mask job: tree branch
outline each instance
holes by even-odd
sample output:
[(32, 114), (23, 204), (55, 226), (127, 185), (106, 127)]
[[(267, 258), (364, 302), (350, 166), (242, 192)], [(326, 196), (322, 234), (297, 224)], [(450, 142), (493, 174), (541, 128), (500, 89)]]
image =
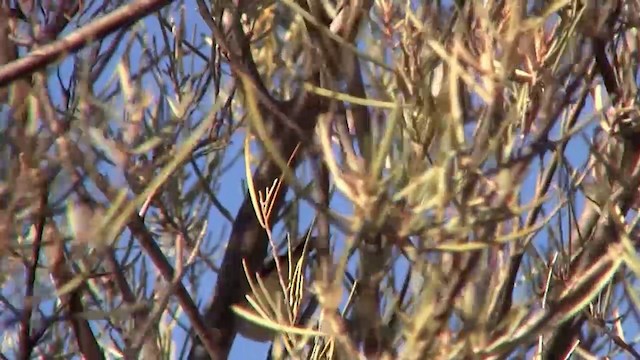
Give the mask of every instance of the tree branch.
[(35, 237), (32, 246), (31, 263), (28, 264), (24, 301), (24, 307), (21, 319), (21, 325), (19, 338), (20, 354), (20, 359), (26, 360), (30, 358), (33, 349), (35, 345), (31, 343), (30, 338), (31, 320), (34, 298), (34, 291), (36, 275), (44, 230), (46, 222), (46, 213), (48, 197), (48, 188), (46, 182), (42, 184), (35, 184), (39, 192), (38, 196), (37, 219), (35, 227)]
[[(62, 304), (68, 304), (69, 321), (76, 337), (79, 351), (86, 359), (104, 359), (104, 355), (99, 346), (87, 320), (80, 317), (84, 310), (81, 297), (81, 291), (82, 287), (78, 287), (65, 294), (61, 294), (60, 299)], [(55, 286), (58, 292), (66, 286), (74, 277), (73, 272), (66, 262), (64, 254), (64, 240), (54, 224), (48, 224), (45, 231), (45, 238), (47, 243), (44, 249), (48, 262), (48, 266)]]
[(26, 56), (0, 67), (0, 87), (6, 85), (22, 76), (39, 70), (67, 55), (77, 51), (89, 44), (105, 37), (116, 31), (129, 27), (142, 18), (172, 3), (172, 0), (139, 0), (132, 3), (125, 5), (79, 29), (64, 38), (38, 48), (32, 51)]
[[(258, 271), (265, 258), (269, 241), (266, 233), (258, 221), (249, 195), (247, 194), (243, 203), (237, 213), (224, 257), (221, 264), (213, 300), (205, 313), (205, 317), (210, 325), (219, 336), (215, 345), (216, 351), (215, 357), (222, 359), (227, 357), (236, 334), (235, 325), (235, 315), (231, 309), (232, 305), (241, 301), (247, 289), (247, 283), (243, 266), (244, 259), (251, 274)], [(253, 175), (256, 190), (263, 190), (272, 185), (274, 180), (280, 177), (282, 170), (266, 153)], [(275, 126), (277, 135), (273, 137), (281, 155), (288, 159), (293, 153), (300, 139), (291, 131), (283, 131), (279, 126)], [(305, 104), (301, 113), (297, 115), (297, 111), (290, 101), (284, 105), (282, 111), (290, 114), (291, 118), (316, 119), (322, 109), (316, 102), (310, 101)], [(288, 188), (287, 183), (283, 182), (270, 212), (272, 218), (279, 212)], [(188, 359), (208, 359), (198, 340), (194, 338), (194, 342)], [(306, 132), (309, 138), (314, 127), (312, 121), (307, 121)], [(295, 169), (301, 156), (295, 155), (290, 168)], [(267, 224), (272, 224), (271, 219), (266, 219)]]

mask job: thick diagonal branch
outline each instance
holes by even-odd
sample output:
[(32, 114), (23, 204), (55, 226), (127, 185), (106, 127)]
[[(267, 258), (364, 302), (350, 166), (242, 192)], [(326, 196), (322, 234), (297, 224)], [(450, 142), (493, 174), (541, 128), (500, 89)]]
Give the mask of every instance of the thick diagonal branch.
[(36, 49), (23, 58), (0, 67), (0, 87), (4, 86), (21, 77), (41, 69), (58, 60), (63, 56), (78, 51), (92, 42), (97, 41), (117, 31), (132, 25), (142, 18), (172, 3), (170, 0), (140, 0), (120, 7), (111, 13), (94, 21), (61, 39)]
[[(250, 273), (257, 271), (263, 262), (267, 252), (268, 237), (257, 218), (250, 198), (248, 193), (236, 216), (223, 260), (219, 272), (213, 300), (205, 313), (205, 317), (217, 335), (216, 349), (218, 358), (226, 358), (235, 337), (235, 316), (230, 307), (234, 304), (240, 302), (247, 289), (247, 283), (243, 266), (243, 259), (245, 260)], [(262, 191), (271, 186), (274, 180), (280, 177), (283, 170), (266, 154), (255, 171), (253, 177), (256, 191)], [(293, 153), (300, 140), (292, 131), (282, 131), (282, 126), (275, 126), (273, 138), (282, 157), (289, 158)], [(287, 103), (282, 110), (293, 118), (306, 119), (315, 119), (321, 110), (320, 104), (309, 101), (299, 114), (290, 113), (296, 108), (291, 103)], [(279, 211), (283, 204), (284, 196), (289, 188), (284, 181), (274, 200), (273, 208), (270, 212), (270, 217), (274, 217)], [(209, 358), (199, 342), (195, 340), (189, 359), (205, 359)], [(314, 127), (312, 122), (306, 122), (304, 130), (310, 138)], [(295, 168), (299, 161), (299, 157), (294, 155), (291, 167)], [(271, 224), (271, 219), (267, 219), (266, 223)]]

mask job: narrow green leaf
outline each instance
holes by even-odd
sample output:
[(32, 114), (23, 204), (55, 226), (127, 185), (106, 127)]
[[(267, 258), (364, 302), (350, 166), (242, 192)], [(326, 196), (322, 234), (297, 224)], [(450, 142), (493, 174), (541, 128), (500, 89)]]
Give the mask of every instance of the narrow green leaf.
[(388, 154), (394, 139), (395, 130), (402, 113), (400, 110), (400, 104), (396, 104), (396, 107), (392, 110), (387, 122), (387, 124), (384, 135), (380, 144), (375, 152), (374, 159), (371, 166), (371, 172), (376, 178), (381, 176), (384, 165)]

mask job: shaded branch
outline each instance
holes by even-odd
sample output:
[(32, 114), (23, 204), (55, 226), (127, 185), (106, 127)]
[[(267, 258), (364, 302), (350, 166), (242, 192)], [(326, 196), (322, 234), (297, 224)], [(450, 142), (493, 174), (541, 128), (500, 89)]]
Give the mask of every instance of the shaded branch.
[[(235, 323), (236, 317), (230, 306), (241, 301), (248, 287), (243, 266), (243, 258), (251, 274), (258, 271), (266, 256), (269, 241), (267, 234), (261, 226), (256, 215), (248, 192), (236, 216), (218, 276), (213, 300), (205, 313), (205, 317), (210, 325), (219, 336), (215, 345), (216, 351), (214, 358), (226, 358), (236, 335)], [(272, 185), (274, 180), (280, 177), (282, 170), (266, 153), (253, 175), (256, 190), (261, 191)], [(308, 101), (299, 114), (292, 102), (286, 103), (281, 111), (287, 111), (291, 118), (307, 119), (306, 132), (309, 138), (314, 127), (310, 120), (316, 119), (322, 109), (316, 101)], [(280, 129), (279, 135), (274, 137), (278, 151), (286, 158), (290, 157), (301, 140), (291, 132)], [(274, 201), (273, 206), (269, 214), (272, 219), (278, 213), (283, 204), (284, 197), (288, 189), (286, 182), (282, 182), (281, 187)], [(201, 346), (200, 341), (195, 340), (188, 358), (193, 359), (208, 359)], [(295, 169), (300, 160), (300, 152), (296, 152), (290, 168)], [(271, 219), (266, 219), (266, 223), (272, 224)], [(269, 118), (264, 120), (269, 124)]]
[[(67, 304), (68, 308), (69, 320), (77, 342), (80, 353), (87, 359), (104, 359), (104, 355), (99, 345), (87, 320), (81, 317), (84, 309), (81, 292), (84, 287), (80, 286), (73, 289), (64, 294), (59, 295), (62, 304)], [(64, 240), (54, 224), (48, 224), (45, 231), (45, 237), (47, 244), (44, 249), (48, 262), (48, 266), (55, 286), (58, 292), (64, 289), (67, 285), (74, 277), (73, 273), (66, 261), (64, 253)]]

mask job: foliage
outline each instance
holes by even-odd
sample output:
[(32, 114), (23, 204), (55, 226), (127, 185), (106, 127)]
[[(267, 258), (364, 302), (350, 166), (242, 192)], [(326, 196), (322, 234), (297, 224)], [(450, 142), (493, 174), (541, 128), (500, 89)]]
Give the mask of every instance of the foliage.
[(391, 0), (331, 1), (47, 1), (0, 1), (0, 303), (1, 351), (4, 358), (81, 355), (86, 358), (227, 358), (236, 333), (271, 343), (272, 358), (346, 359), (575, 358), (640, 358), (637, 342), (640, 319), (638, 213), (640, 142), (637, 121), (640, 1), (397, 1)]

